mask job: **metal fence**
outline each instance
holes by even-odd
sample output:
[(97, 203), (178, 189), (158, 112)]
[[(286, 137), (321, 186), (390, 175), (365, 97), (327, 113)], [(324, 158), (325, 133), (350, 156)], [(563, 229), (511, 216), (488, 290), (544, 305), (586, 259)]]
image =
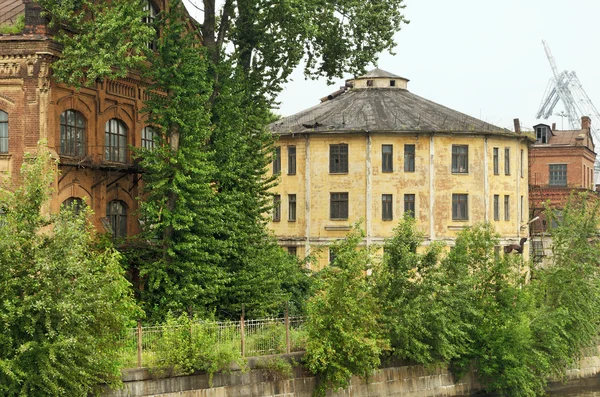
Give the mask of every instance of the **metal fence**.
[[(215, 350), (221, 346), (230, 346), (239, 351), (240, 356), (245, 357), (286, 353), (305, 350), (306, 337), (303, 328), (304, 317), (286, 317), (279, 318), (269, 318), (254, 320), (199, 322), (191, 322), (188, 335), (193, 338), (201, 334), (213, 343)], [(143, 326), (139, 322), (137, 327), (129, 329), (122, 342), (122, 349), (121, 360), (123, 368), (150, 367), (156, 363), (156, 354), (160, 349), (164, 349), (169, 333), (181, 331), (183, 326)]]

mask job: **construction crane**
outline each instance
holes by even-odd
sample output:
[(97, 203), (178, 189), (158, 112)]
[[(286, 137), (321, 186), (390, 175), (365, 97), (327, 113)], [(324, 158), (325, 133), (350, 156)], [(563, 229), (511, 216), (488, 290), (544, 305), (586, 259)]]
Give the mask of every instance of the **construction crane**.
[[(586, 93), (575, 72), (566, 70), (559, 72), (554, 58), (547, 43), (542, 39), (545, 52), (552, 69), (553, 75), (548, 84), (542, 101), (539, 109), (536, 115), (536, 119), (548, 119), (553, 113), (555, 107), (560, 100), (564, 107), (564, 114), (567, 118), (571, 129), (576, 130), (581, 129), (581, 116), (589, 116), (592, 120), (592, 125), (596, 125), (600, 124), (600, 114)], [(591, 132), (595, 146), (600, 145), (600, 130), (593, 126)], [(600, 171), (600, 163), (597, 158), (595, 166), (596, 171)]]

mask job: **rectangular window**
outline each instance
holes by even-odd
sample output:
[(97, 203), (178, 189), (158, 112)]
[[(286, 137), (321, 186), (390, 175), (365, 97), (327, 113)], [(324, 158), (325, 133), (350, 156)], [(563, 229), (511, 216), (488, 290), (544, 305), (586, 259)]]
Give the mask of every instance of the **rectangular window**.
[(500, 217), (499, 200), (499, 195), (494, 195), (493, 198), (493, 205), (494, 219), (495, 221), (499, 221)]
[(293, 246), (295, 247), (287, 247), (288, 253), (288, 254), (293, 256), (297, 256), (297, 247)]
[(330, 165), (330, 173), (348, 173), (348, 144), (330, 144)]
[(555, 186), (567, 186), (567, 164), (550, 164), (549, 167), (549, 184)]
[(415, 170), (415, 145), (413, 144), (408, 144), (404, 145), (404, 171), (407, 172), (414, 172)]
[(452, 194), (452, 219), (461, 221), (464, 220), (468, 220), (468, 194)]
[(510, 219), (510, 197), (509, 195), (505, 195), (504, 198), (504, 219), (505, 221), (509, 221)]
[(344, 193), (330, 193), (330, 219), (348, 219), (348, 193), (346, 192)]
[(393, 145), (382, 145), (382, 172), (387, 172), (385, 173), (393, 172)]
[(452, 145), (452, 173), (468, 173), (468, 145)]
[(329, 248), (329, 264), (332, 265), (335, 261), (336, 257), (335, 248)]
[(281, 172), (281, 148), (282, 147), (278, 146), (275, 148), (275, 152), (273, 156), (273, 174), (277, 174)]
[(382, 220), (392, 220), (393, 218), (393, 195), (391, 194), (383, 194), (382, 197)]
[(273, 199), (273, 221), (278, 223), (281, 219), (281, 196), (279, 195), (275, 195)]
[(510, 148), (506, 147), (508, 148), (505, 148), (505, 156), (504, 160), (505, 170), (505, 175), (510, 175)]
[(296, 147), (294, 146), (288, 146), (288, 175), (295, 175), (296, 173)]
[(296, 221), (296, 194), (289, 194), (288, 197), (288, 220), (291, 221)]
[(404, 197), (404, 213), (414, 218), (415, 216), (415, 194), (405, 194)]
[(525, 150), (521, 149), (520, 154), (520, 177), (523, 178), (524, 176), (524, 171), (525, 167), (524, 162), (524, 151)]
[(494, 175), (499, 175), (499, 148), (493, 148), (493, 167)]

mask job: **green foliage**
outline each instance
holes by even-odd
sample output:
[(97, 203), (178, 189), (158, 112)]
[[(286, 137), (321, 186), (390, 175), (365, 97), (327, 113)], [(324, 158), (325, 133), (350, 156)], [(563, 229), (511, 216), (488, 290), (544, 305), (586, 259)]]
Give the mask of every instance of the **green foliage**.
[(156, 365), (152, 372), (161, 375), (176, 376), (190, 374), (196, 371), (206, 371), (209, 375), (209, 383), (212, 384), (213, 375), (217, 372), (229, 372), (232, 362), (238, 364), (241, 368), (245, 368), (245, 361), (240, 354), (239, 346), (232, 341), (218, 341), (217, 331), (211, 324), (197, 321), (192, 321), (184, 314), (174, 318), (171, 314), (167, 315), (163, 333), (157, 342)]
[(20, 14), (17, 18), (14, 23), (4, 23), (0, 24), (0, 34), (17, 34), (22, 32), (25, 27), (25, 18), (24, 14)]
[(255, 368), (262, 370), (265, 377), (267, 381), (278, 381), (291, 379), (293, 375), (293, 367), (291, 363), (287, 360), (281, 357), (273, 356), (274, 357), (260, 358), (257, 360)]
[(0, 206), (5, 211), (0, 228), (0, 371), (0, 396), (87, 396), (103, 382), (115, 387), (120, 384), (118, 353), (121, 338), (131, 318), (139, 314), (133, 301), (129, 284), (125, 279), (119, 263), (119, 254), (111, 248), (97, 249), (92, 228), (88, 220), (90, 210), (82, 210), (78, 215), (73, 208), (65, 208), (59, 214), (45, 215), (47, 201), (50, 194), (49, 187), (54, 178), (54, 167), (49, 154), (40, 147), (36, 157), (26, 159), (20, 172), (24, 182), (14, 191), (8, 190), (9, 183), (0, 187)]
[(446, 266), (447, 262), (439, 262), (442, 245), (434, 244), (425, 248), (423, 253), (417, 252), (423, 240), (422, 235), (416, 231), (414, 218), (406, 216), (395, 229), (393, 237), (387, 240), (384, 247), (383, 264), (374, 271), (373, 276), (376, 290), (382, 306), (382, 321), (389, 334), (393, 354), (402, 358), (407, 358), (423, 364), (446, 362), (461, 355), (465, 350), (468, 343), (469, 325), (462, 320), (461, 314), (468, 303), (464, 292), (457, 288), (456, 279)]
[(352, 374), (366, 378), (379, 366), (381, 354), (388, 349), (388, 343), (377, 321), (380, 315), (380, 308), (367, 276), (367, 271), (373, 264), (372, 248), (358, 248), (364, 236), (358, 225), (349, 234), (346, 239), (336, 243), (332, 248), (336, 250), (336, 258), (332, 266), (327, 267), (321, 271), (316, 280), (315, 290), (308, 303), (308, 317), (305, 326), (308, 336), (305, 360), (307, 368), (317, 375), (318, 383), (315, 394), (323, 397), (327, 388), (343, 388), (348, 386)]

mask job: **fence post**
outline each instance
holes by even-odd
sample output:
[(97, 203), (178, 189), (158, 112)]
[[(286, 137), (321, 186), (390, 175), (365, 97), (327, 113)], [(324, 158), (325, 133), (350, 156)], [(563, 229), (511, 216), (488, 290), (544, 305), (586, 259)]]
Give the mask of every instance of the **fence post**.
[(240, 324), (241, 342), (241, 353), (242, 357), (245, 357), (245, 332), (244, 327), (245, 329), (244, 309), (244, 304), (242, 304), (242, 312), (240, 320)]
[(290, 354), (291, 349), (290, 342), (290, 333), (289, 312), (289, 302), (286, 302), (285, 315), (285, 321), (286, 341), (286, 353)]
[(142, 368), (142, 327), (141, 320), (138, 320), (137, 325), (137, 360), (138, 368)]

